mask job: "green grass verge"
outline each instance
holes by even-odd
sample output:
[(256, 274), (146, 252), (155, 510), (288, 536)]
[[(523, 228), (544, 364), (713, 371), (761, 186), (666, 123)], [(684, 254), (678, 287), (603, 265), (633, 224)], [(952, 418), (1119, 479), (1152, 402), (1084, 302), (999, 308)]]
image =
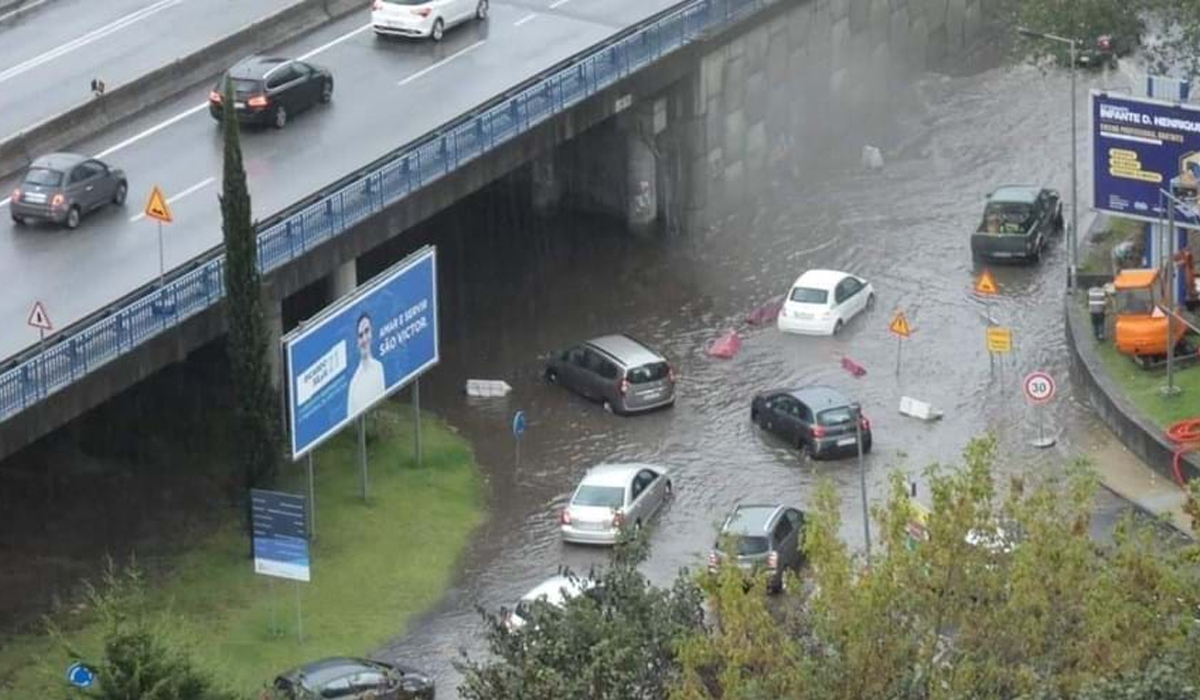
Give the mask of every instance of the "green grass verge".
[(1121, 386), (1129, 400), (1155, 423), (1164, 429), (1176, 421), (1200, 415), (1200, 366), (1193, 363), (1174, 373), (1174, 381), (1183, 391), (1172, 398), (1164, 398), (1159, 389), (1166, 384), (1166, 369), (1145, 370), (1139, 367), (1127, 357), (1117, 352), (1111, 341), (1096, 344), (1097, 351), (1110, 376)]
[(1108, 229), (1098, 233), (1090, 238), (1083, 260), (1079, 267), (1079, 272), (1096, 274), (1112, 272), (1111, 250), (1119, 243), (1141, 234), (1144, 224), (1141, 222), (1112, 217), (1108, 221)]
[[(335, 654), (364, 654), (401, 633), (412, 616), (430, 607), (442, 595), (471, 533), (483, 518), (480, 478), (469, 446), (441, 421), (423, 415), (423, 465), (414, 465), (412, 408), (398, 405), (376, 410), (368, 426), (369, 500), (362, 501), (357, 455), (357, 431), (348, 429), (316, 453), (316, 541), (312, 548), (312, 583), (301, 584), (304, 643), (297, 642), (296, 584), (253, 574), (246, 538), (232, 512), (228, 524), (189, 553), (171, 562), (156, 562), (149, 568), (166, 572), (151, 577), (154, 607), (166, 615), (175, 641), (192, 651), (199, 665), (230, 690), (249, 696), (277, 673), (304, 661)], [(62, 698), (67, 658), (46, 636), (27, 635), (0, 641), (0, 698)], [(99, 653), (99, 630), (89, 621), (87, 611), (62, 614), (60, 622), (75, 645), (90, 654)], [(305, 493), (303, 463), (287, 466), (278, 489)], [(273, 635), (269, 630), (273, 607), (281, 634)]]

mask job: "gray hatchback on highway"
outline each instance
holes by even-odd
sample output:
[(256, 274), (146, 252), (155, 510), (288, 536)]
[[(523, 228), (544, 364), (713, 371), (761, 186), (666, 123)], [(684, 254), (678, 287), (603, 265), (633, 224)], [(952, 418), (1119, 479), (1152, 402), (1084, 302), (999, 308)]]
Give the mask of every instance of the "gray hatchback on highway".
[(38, 221), (47, 221), (75, 229), (79, 224), (84, 214), (111, 203), (121, 206), (125, 203), (128, 187), (124, 172), (96, 159), (72, 153), (54, 153), (34, 159), (17, 189), (11, 194), (10, 205), (12, 219), (17, 225)]
[(635, 339), (625, 335), (608, 335), (589, 340), (552, 356), (545, 371), (546, 381), (559, 384), (602, 404), (607, 411), (623, 415), (673, 405), (675, 400), (676, 375), (666, 358)]

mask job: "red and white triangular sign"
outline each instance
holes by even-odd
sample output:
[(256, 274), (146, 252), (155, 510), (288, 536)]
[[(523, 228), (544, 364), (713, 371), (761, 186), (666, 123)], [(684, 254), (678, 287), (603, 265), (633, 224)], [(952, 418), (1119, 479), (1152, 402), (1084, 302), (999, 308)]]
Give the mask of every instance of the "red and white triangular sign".
[(27, 320), (27, 324), (32, 327), (45, 331), (51, 331), (53, 328), (51, 321), (44, 307), (40, 301), (36, 301)]

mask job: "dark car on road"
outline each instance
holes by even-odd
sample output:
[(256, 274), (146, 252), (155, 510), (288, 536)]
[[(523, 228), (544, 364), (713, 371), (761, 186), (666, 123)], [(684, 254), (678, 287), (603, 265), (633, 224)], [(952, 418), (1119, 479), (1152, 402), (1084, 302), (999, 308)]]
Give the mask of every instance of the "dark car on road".
[(974, 260), (1021, 260), (1029, 262), (1038, 262), (1052, 234), (1059, 232), (1063, 229), (1062, 203), (1058, 191), (1027, 185), (1003, 186), (988, 195), (982, 221), (971, 237), (971, 252)]
[(785, 569), (798, 570), (803, 563), (804, 558), (801, 547), (806, 517), (800, 509), (781, 505), (741, 504), (726, 518), (720, 529), (717, 540), (708, 558), (709, 571), (714, 574), (722, 561), (732, 554), (734, 563), (748, 578), (766, 572), (768, 593), (782, 590), (786, 582)]
[(547, 381), (561, 385), (602, 404), (607, 411), (621, 415), (674, 405), (676, 376), (667, 359), (635, 339), (625, 335), (608, 335), (584, 342), (552, 356), (547, 365), (544, 375)]
[(240, 123), (270, 125), (277, 129), (283, 129), (291, 116), (317, 105), (332, 101), (333, 78), (329, 70), (302, 61), (279, 57), (252, 56), (237, 63), (224, 74), (209, 94), (209, 112), (218, 121), (223, 120), (223, 102), (228, 88), (232, 88), (235, 111)]
[(434, 681), (424, 673), (400, 665), (350, 657), (335, 657), (309, 663), (280, 675), (274, 680), (270, 693), (264, 696), (273, 700), (318, 700), (336, 698), (340, 700), (432, 700), (435, 696)]
[(864, 452), (871, 452), (872, 436), (870, 421), (861, 414), (860, 407), (836, 389), (826, 386), (810, 386), (805, 388), (772, 390), (754, 396), (751, 407), (751, 421), (816, 459), (857, 454), (857, 435), (855, 418), (859, 418)]
[(96, 159), (72, 153), (53, 153), (34, 160), (10, 198), (10, 214), (16, 224), (41, 221), (64, 225), (69, 229), (78, 228), (84, 214), (109, 204), (124, 205), (129, 190), (124, 172)]
[(1076, 55), (1076, 64), (1085, 67), (1104, 67), (1115, 68), (1119, 57), (1123, 57), (1131, 53), (1140, 43), (1140, 36), (1136, 34), (1122, 33), (1100, 35), (1092, 42), (1079, 42)]

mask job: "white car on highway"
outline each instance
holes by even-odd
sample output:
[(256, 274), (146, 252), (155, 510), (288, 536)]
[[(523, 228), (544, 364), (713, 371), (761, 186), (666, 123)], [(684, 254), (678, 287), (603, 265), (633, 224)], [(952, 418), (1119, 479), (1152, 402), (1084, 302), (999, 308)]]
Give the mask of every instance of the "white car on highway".
[(489, 0), (373, 0), (371, 26), (378, 36), (427, 37), (440, 42), (445, 30), (458, 24), (474, 19), (486, 20), (489, 8)]
[(873, 308), (875, 299), (873, 288), (869, 282), (849, 273), (830, 270), (809, 270), (800, 276), (792, 285), (780, 310), (777, 320), (779, 330), (792, 333), (819, 335), (837, 334), (858, 313)]

